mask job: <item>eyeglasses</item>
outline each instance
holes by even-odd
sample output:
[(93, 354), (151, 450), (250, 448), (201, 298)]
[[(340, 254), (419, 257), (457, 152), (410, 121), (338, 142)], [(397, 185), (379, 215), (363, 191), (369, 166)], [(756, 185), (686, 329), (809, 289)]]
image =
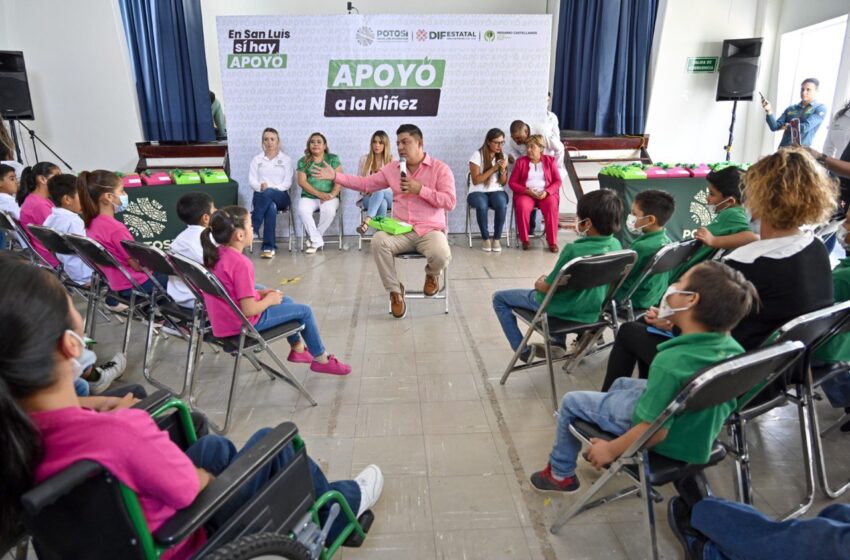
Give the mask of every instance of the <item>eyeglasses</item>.
[(490, 143), (495, 145), (497, 146), (501, 146), (505, 144), (505, 141), (491, 141)]

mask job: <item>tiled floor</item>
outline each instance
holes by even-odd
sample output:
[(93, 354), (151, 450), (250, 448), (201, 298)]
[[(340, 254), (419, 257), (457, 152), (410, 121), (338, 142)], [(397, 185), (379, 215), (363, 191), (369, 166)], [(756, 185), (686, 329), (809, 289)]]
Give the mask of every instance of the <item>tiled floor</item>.
[[(450, 315), (443, 314), (442, 301), (411, 301), (406, 319), (393, 320), (367, 244), (360, 253), (353, 238), (344, 252), (332, 248), (313, 256), (287, 252), (284, 246), (274, 261), (255, 260), (257, 281), (273, 288), (285, 277), (301, 276), (301, 283), (281, 288), (296, 301), (311, 304), (328, 350), (354, 366), (351, 376), (340, 378), (311, 373), (304, 364), (291, 367), (320, 404), (313, 408), (290, 387), (255, 370), (245, 361), (240, 376), (231, 438), (241, 444), (258, 428), (287, 420), (296, 421), (309, 451), (331, 478), (351, 477), (369, 463), (377, 463), (387, 476), (383, 497), (375, 509), (376, 521), (363, 548), (343, 550), (343, 559), (514, 559), (645, 558), (647, 543), (640, 500), (631, 497), (576, 517), (556, 536), (547, 531), (557, 511), (571, 503), (572, 497), (545, 497), (530, 489), (527, 476), (545, 465), (554, 429), (547, 378), (544, 367), (513, 374), (504, 387), (497, 382), (511, 356), (491, 307), (491, 294), (498, 289), (532, 286), (534, 279), (554, 266), (555, 257), (538, 246), (525, 253), (512, 248), (496, 255), (467, 248), (465, 236), (452, 239)], [(750, 427), (757, 504), (772, 515), (789, 508), (803, 492), (801, 455), (795, 412), (789, 408), (773, 412)], [(232, 358), (207, 352), (201, 371), (201, 405), (219, 414)], [(558, 377), (559, 392), (576, 389), (599, 389), (606, 361), (605, 353), (588, 358), (571, 378)], [(155, 361), (157, 374), (166, 378), (181, 370), (185, 346), (178, 341), (159, 341)], [(827, 439), (834, 472), (846, 476), (850, 470), (850, 448), (839, 433)], [(667, 527), (664, 504), (656, 507), (661, 549), (666, 558), (680, 558), (680, 551)], [(709, 472), (718, 496), (733, 497), (731, 460)], [(135, 327), (126, 380), (138, 382), (144, 331)], [(104, 358), (118, 349), (119, 328), (100, 326), (97, 350)], [(401, 263), (405, 285), (418, 287), (423, 281), (422, 262)], [(579, 475), (585, 488), (599, 475), (580, 461)], [(822, 405), (823, 417), (827, 423), (839, 415)], [(281, 357), (286, 357), (286, 342), (274, 344)], [(819, 495), (813, 514), (825, 504)]]

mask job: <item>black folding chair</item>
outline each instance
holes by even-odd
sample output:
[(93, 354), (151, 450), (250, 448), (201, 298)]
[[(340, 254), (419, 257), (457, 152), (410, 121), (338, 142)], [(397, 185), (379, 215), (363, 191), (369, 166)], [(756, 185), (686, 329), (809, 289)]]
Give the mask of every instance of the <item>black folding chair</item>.
[(806, 352), (798, 357), (798, 362), (781, 377), (761, 387), (740, 401), (738, 410), (727, 421), (730, 444), (728, 450), (735, 456), (738, 500), (751, 505), (753, 500), (750, 470), (750, 458), (746, 436), (747, 423), (777, 407), (790, 403), (797, 407), (804, 464), (807, 493), (804, 501), (780, 517), (784, 520), (796, 517), (806, 512), (813, 504), (815, 492), (815, 460), (813, 454), (813, 436), (814, 394), (810, 370), (812, 353), (842, 328), (850, 316), (850, 300), (806, 314), (790, 321), (781, 327), (768, 338), (764, 345), (787, 341), (800, 341), (806, 345)]
[[(139, 284), (115, 258), (98, 242), (89, 238), (72, 234), (66, 234), (64, 238), (66, 242), (93, 271), (99, 278), (99, 284), (105, 288), (105, 295), (102, 291), (95, 294), (96, 301), (95, 306), (99, 307), (103, 297), (107, 296), (127, 305), (124, 338), (121, 351), (126, 355), (128, 350), (132, 322), (137, 311), (143, 316), (146, 309), (152, 302), (153, 298), (143, 290)], [(116, 269), (131, 283), (130, 296), (126, 297), (111, 289), (104, 269)], [(91, 326), (87, 325), (87, 336), (95, 338), (96, 321), (91, 321)], [(114, 314), (120, 317), (123, 312)]]
[[(536, 367), (545, 362), (549, 370), (553, 407), (557, 411), (557, 393), (554, 374), (554, 362), (567, 360), (563, 371), (570, 373), (573, 367), (579, 363), (602, 335), (605, 329), (609, 327), (613, 329), (617, 322), (616, 308), (609, 307), (613, 296), (630, 272), (637, 258), (636, 252), (629, 250), (622, 250), (594, 256), (577, 257), (563, 265), (537, 311), (522, 309), (513, 309), (513, 315), (529, 326), (500, 380), (503, 386), (512, 372)], [(601, 305), (597, 321), (590, 323), (569, 321), (549, 316), (547, 310), (555, 294), (570, 291), (584, 290), (605, 286), (609, 287)], [(553, 336), (565, 336), (574, 333), (580, 339), (574, 352), (558, 359), (552, 356), (551, 341)], [(517, 366), (516, 364), (524, 350), (529, 347), (528, 341), (535, 332), (544, 338), (545, 360), (534, 360), (532, 355), (527, 364)]]
[[(193, 309), (181, 307), (171, 298), (157, 280), (155, 274), (177, 277), (177, 273), (165, 253), (154, 247), (133, 241), (126, 240), (121, 243), (129, 255), (139, 262), (144, 272), (156, 287), (157, 297), (151, 298), (152, 302), (148, 310), (149, 319), (145, 345), (145, 358), (143, 364), (143, 374), (146, 380), (158, 388), (167, 390), (179, 397), (185, 396), (188, 392), (191, 379), (195, 352), (199, 351), (198, 333), (206, 328), (197, 312)], [(181, 389), (174, 389), (153, 376), (150, 360), (153, 353), (152, 344), (154, 332), (154, 324), (156, 316), (161, 316), (188, 342), (187, 357)], [(188, 330), (189, 334), (184, 334)]]
[(697, 240), (689, 240), (669, 244), (660, 248), (645, 266), (638, 279), (620, 301), (612, 301), (612, 306), (616, 306), (621, 310), (625, 311), (625, 320), (634, 321), (644, 314), (646, 310), (634, 310), (632, 299), (635, 293), (646, 280), (652, 276), (671, 271), (691, 258), (696, 250), (702, 244)]
[[(230, 297), (217, 278), (202, 265), (178, 255), (169, 255), (172, 265), (179, 276), (196, 296), (196, 311), (206, 317), (206, 308), (202, 303), (205, 295), (221, 299), (241, 321), (242, 327), (238, 335), (226, 337), (216, 337), (210, 329), (203, 334), (205, 340), (222, 347), (228, 353), (235, 354), (234, 367), (231, 375), (226, 407), (225, 420), (222, 428), (210, 420), (211, 429), (219, 433), (226, 433), (230, 426), (232, 408), (236, 385), (235, 380), (243, 356), (249, 360), (257, 370), (265, 371), (271, 380), (280, 379), (298, 390), (313, 406), (317, 404), (309, 392), (289, 370), (272, 349), (269, 343), (299, 333), (304, 329), (304, 325), (296, 321), (291, 321), (260, 332), (248, 320), (237, 303)], [(195, 392), (197, 375), (192, 375), (188, 395), (189, 403), (194, 409), (198, 409)], [(254, 355), (265, 351), (277, 367), (270, 366)], [(200, 352), (196, 351), (193, 372), (199, 372)]]
[(52, 270), (56, 270), (33, 246), (27, 231), (17, 218), (0, 209), (0, 229), (5, 231), (12, 243), (17, 243), (33, 264)]
[[(658, 497), (652, 488), (696, 476), (702, 476), (704, 469), (720, 462), (727, 452), (723, 444), (715, 443), (707, 464), (691, 464), (668, 458), (651, 451), (648, 443), (670, 418), (691, 411), (697, 411), (716, 406), (739, 397), (758, 385), (778, 378), (801, 356), (806, 346), (798, 341), (786, 341), (731, 358), (697, 372), (643, 434), (612, 463), (590, 489), (565, 512), (560, 514), (550, 529), (553, 534), (558, 532), (573, 516), (592, 508), (637, 493), (642, 496), (649, 535), (649, 558), (658, 559), (654, 504)], [(578, 421), (570, 425), (570, 431), (588, 446), (592, 437), (611, 441), (618, 437), (588, 422)], [(632, 486), (591, 503), (591, 499), (611, 480), (621, 474), (632, 482)]]

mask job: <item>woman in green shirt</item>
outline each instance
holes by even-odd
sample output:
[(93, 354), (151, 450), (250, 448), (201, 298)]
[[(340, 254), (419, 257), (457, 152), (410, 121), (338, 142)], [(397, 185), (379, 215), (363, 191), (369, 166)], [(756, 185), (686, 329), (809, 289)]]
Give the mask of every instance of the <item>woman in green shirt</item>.
[[(338, 156), (329, 152), (327, 141), (324, 135), (315, 131), (308, 139), (304, 155), (297, 163), (297, 180), (301, 190), (298, 213), (305, 232), (309, 239), (306, 253), (313, 254), (324, 245), (323, 236), (333, 222), (340, 205), (339, 194), (342, 187), (330, 180), (325, 180), (314, 177), (311, 172), (315, 165), (321, 166), (322, 162), (326, 162), (338, 172), (343, 172)], [(318, 210), (320, 215), (318, 225), (313, 221), (313, 214)]]

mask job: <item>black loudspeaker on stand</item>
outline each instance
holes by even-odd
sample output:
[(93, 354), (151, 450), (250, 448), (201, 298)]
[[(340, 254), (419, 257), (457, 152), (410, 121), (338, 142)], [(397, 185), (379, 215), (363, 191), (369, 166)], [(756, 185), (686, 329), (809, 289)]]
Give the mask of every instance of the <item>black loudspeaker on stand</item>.
[(10, 124), (10, 130), (15, 147), (17, 160), (22, 163), (21, 153), (18, 135), (14, 125), (15, 121), (21, 126), (28, 131), (33, 147), (34, 158), (38, 161), (37, 142), (41, 144), (66, 166), (69, 170), (73, 171), (72, 167), (36, 134), (34, 130), (23, 124), (21, 120), (34, 120), (34, 115), (23, 52), (17, 51), (0, 51), (0, 113)]
[(755, 92), (762, 42), (762, 38), (724, 40), (722, 48), (722, 53), (719, 65), (719, 76), (716, 97), (716, 101), (733, 101), (732, 113), (728, 141), (724, 149), (726, 153), (726, 161), (730, 161), (734, 134), (734, 129), (738, 101), (752, 101)]

